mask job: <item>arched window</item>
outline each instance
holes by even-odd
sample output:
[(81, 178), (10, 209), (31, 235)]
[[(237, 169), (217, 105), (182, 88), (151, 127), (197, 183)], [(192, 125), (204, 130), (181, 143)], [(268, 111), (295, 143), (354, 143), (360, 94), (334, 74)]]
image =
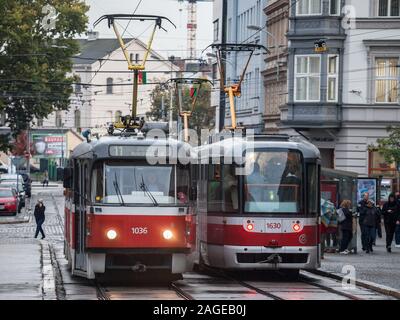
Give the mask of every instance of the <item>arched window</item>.
[(116, 111), (115, 114), (115, 121), (118, 122), (120, 121), (122, 114), (122, 112), (120, 111)]
[(107, 78), (107, 86), (106, 93), (109, 94), (113, 94), (113, 78)]
[(81, 129), (81, 112), (79, 110), (75, 110), (74, 118), (75, 122), (75, 128), (79, 129), (80, 127)]

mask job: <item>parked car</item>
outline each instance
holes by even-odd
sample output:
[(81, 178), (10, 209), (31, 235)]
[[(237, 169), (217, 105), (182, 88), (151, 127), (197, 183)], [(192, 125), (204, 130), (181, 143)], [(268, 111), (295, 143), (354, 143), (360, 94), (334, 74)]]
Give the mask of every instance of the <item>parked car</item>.
[(2, 188), (4, 187), (0, 188), (0, 215), (16, 215), (17, 213), (17, 208), (18, 198), (15, 189), (9, 188)]
[(0, 181), (0, 188), (14, 189), (17, 195), (18, 193), (19, 197), (19, 208), (18, 213), (25, 205), (25, 201), (26, 193), (23, 184), (22, 180), (18, 181), (18, 185), (17, 186), (17, 181), (7, 180), (3, 181)]

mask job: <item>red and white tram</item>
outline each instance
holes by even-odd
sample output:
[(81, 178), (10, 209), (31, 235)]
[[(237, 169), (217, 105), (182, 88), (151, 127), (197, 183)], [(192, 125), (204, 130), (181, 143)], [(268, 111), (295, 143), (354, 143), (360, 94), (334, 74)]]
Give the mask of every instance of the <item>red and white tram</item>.
[[(74, 150), (70, 160), (70, 166), (64, 170), (64, 183), (66, 197), (65, 206), (65, 253), (73, 274), (93, 279), (98, 274), (103, 274), (110, 270), (129, 270), (136, 271), (167, 270), (173, 274), (181, 273), (191, 268), (187, 263), (194, 239), (194, 232), (190, 232), (192, 211), (190, 189), (191, 182), (190, 161), (180, 162), (186, 156), (190, 157), (186, 144), (170, 139), (155, 139), (137, 136), (109, 136), (83, 143)], [(155, 149), (153, 164), (149, 163), (149, 147)], [(168, 155), (164, 162), (160, 160), (164, 155)]]
[[(306, 141), (294, 139), (284, 135), (258, 135), (246, 137), (232, 137), (198, 148), (199, 163), (198, 182), (198, 250), (197, 263), (224, 269), (275, 270), (285, 270), (292, 274), (297, 274), (299, 269), (314, 269), (320, 266), (319, 228), (320, 196), (319, 184), (320, 166), (320, 154), (317, 148)], [(239, 153), (243, 161), (237, 161)]]

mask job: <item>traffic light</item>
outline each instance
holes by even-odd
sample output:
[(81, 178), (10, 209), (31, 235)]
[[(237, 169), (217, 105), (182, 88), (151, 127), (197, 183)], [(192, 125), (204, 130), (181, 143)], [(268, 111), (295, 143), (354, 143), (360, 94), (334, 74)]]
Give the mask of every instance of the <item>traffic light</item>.
[(316, 53), (326, 52), (328, 49), (326, 43), (327, 42), (323, 39), (319, 39), (321, 40), (318, 40), (314, 42), (315, 50)]

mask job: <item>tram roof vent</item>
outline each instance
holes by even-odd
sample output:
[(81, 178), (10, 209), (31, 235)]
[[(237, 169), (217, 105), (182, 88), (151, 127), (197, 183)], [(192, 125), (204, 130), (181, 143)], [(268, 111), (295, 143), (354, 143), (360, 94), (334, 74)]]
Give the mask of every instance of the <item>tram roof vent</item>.
[(253, 134), (255, 135), (247, 136), (247, 139), (252, 139), (256, 141), (260, 140), (279, 141), (289, 141), (290, 137), (289, 135), (283, 134)]
[(142, 133), (147, 134), (151, 131), (154, 130), (159, 130), (163, 131), (167, 136), (169, 132), (169, 123), (167, 122), (145, 122), (141, 130)]

